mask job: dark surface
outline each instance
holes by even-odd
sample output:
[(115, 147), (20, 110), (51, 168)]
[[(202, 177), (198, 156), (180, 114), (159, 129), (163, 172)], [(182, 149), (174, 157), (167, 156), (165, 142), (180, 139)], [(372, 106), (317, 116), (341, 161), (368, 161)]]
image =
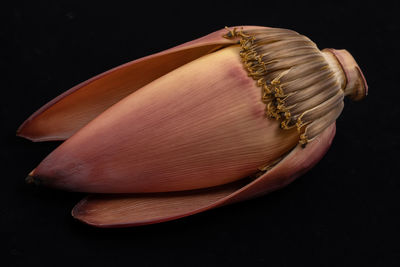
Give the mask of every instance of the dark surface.
[[(231, 3), (219, 8), (200, 1), (178, 5), (149, 3), (122, 5), (114, 1), (87, 3), (29, 1), (2, 7), (1, 48), (1, 151), (2, 172), (0, 225), (1, 241), (0, 260), (7, 264), (1, 266), (137, 266), (340, 266), (400, 266), (399, 223), (400, 184), (398, 171), (400, 146), (399, 133), (399, 70), (398, 65), (399, 5), (381, 2), (373, 5), (361, 2), (344, 4), (322, 3), (316, 5), (273, 1)], [(56, 191), (25, 185), (24, 178), (46, 155), (56, 147), (58, 143), (33, 143), (15, 136), (16, 129), (31, 113), (59, 94), (78, 83), (120, 64), (188, 41), (224, 27), (245, 24), (290, 28), (308, 36), (321, 47), (347, 48), (358, 62), (368, 81), (370, 94), (364, 101), (356, 103), (346, 102), (345, 108), (337, 123), (337, 134), (329, 152), (315, 168), (285, 189), (263, 197), (168, 223), (129, 229), (95, 229), (77, 222), (70, 215), (70, 210), (85, 194)]]

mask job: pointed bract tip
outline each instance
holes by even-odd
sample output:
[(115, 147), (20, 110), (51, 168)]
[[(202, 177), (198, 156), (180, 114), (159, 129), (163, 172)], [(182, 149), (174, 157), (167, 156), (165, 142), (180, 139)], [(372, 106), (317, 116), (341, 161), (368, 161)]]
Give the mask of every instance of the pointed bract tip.
[(31, 171), (25, 179), (25, 181), (27, 184), (31, 184), (40, 185), (41, 183), (41, 182), (39, 178), (35, 176), (35, 169)]

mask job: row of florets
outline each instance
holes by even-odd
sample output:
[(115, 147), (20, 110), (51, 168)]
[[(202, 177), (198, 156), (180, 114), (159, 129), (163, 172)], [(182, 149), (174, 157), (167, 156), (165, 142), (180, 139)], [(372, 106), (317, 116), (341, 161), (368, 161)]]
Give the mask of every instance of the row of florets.
[(302, 116), (293, 117), (289, 109), (285, 104), (285, 98), (286, 96), (281, 87), (281, 82), (280, 80), (289, 70), (284, 71), (271, 81), (267, 81), (266, 77), (268, 73), (268, 70), (262, 56), (256, 51), (257, 45), (255, 42), (257, 40), (255, 35), (250, 32), (247, 32), (234, 28), (227, 33), (224, 37), (229, 38), (234, 38), (239, 37), (240, 39), (239, 43), (241, 47), (240, 55), (249, 76), (256, 80), (257, 84), (262, 90), (262, 100), (266, 105), (266, 115), (277, 120), (281, 120), (280, 125), (282, 129), (290, 129), (296, 127), (298, 131), (303, 133), (300, 139), (300, 143), (304, 145), (308, 142), (307, 138), (304, 134), (304, 124), (301, 119)]

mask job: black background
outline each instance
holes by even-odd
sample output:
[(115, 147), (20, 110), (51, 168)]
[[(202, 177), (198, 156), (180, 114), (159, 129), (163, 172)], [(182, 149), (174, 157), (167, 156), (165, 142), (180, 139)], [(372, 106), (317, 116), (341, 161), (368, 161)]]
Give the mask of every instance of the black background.
[[(400, 150), (399, 129), (399, 56), (399, 4), (379, 2), (374, 4), (348, 1), (344, 3), (323, 1), (316, 3), (277, 1), (247, 1), (220, 4), (201, 1), (174, 3), (169, 2), (157, 3), (153, 1), (124, 4), (114, 1), (101, 2), (41, 1), (16, 2), (2, 6), (1, 22), (1, 170), (0, 259), (8, 266), (108, 266), (124, 265), (137, 266), (261, 266), (400, 266), (399, 224), (400, 184), (398, 155)], [(53, 98), (76, 84), (113, 67), (205, 35), (228, 25), (260, 25), (293, 29), (311, 38), (319, 47), (346, 48), (352, 53), (366, 76), (370, 88), (368, 97), (360, 102), (345, 101), (345, 108), (337, 123), (337, 134), (330, 150), (317, 166), (285, 189), (260, 198), (163, 224), (124, 229), (97, 229), (79, 223), (70, 216), (70, 210), (85, 194), (69, 193), (25, 185), (24, 178), (59, 143), (33, 143), (15, 136), (16, 129), (34, 111)]]

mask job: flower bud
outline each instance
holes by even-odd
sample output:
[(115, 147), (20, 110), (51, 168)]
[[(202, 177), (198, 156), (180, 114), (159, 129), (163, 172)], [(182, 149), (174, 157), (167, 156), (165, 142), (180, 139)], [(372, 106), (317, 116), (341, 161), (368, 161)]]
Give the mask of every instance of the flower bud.
[(329, 147), (335, 132), (334, 122), (343, 110), (343, 98), (348, 95), (357, 101), (367, 94), (367, 85), (358, 65), (347, 51), (330, 49), (320, 51), (310, 39), (291, 30), (260, 27), (244, 27), (221, 30), (199, 39), (148, 57), (131, 62), (97, 76), (71, 89), (36, 112), (20, 128), (17, 134), (35, 141), (54, 140), (66, 140), (34, 169), (27, 180), (65, 190), (98, 193), (136, 193), (132, 195), (93, 196), (84, 200), (73, 209), (73, 216), (90, 224), (104, 227), (141, 225), (169, 220), (263, 194), (284, 186), (317, 163)]

